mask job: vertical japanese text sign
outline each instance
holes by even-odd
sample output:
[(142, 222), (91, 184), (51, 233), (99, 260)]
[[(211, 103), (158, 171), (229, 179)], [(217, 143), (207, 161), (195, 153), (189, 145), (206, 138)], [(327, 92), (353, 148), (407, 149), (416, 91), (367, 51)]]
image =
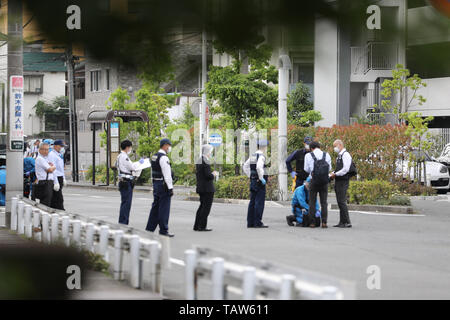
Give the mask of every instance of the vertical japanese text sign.
[(11, 76), (10, 79), (10, 139), (10, 149), (16, 151), (23, 151), (24, 124), (23, 113), (23, 100), (24, 102), (23, 93), (23, 76)]

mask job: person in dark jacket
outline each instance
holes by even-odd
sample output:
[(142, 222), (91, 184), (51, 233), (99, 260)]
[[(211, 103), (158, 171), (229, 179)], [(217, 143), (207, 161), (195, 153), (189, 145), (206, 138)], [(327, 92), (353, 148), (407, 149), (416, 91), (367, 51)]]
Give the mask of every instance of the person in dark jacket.
[[(310, 146), (309, 146), (312, 141), (312, 137), (304, 137), (304, 148), (296, 150), (289, 155), (285, 162), (286, 162), (287, 169), (293, 179), (295, 178), (296, 186), (295, 184), (295, 189), (302, 185), (309, 175), (309, 174), (305, 172), (304, 167), (304, 161), (305, 155), (310, 152)], [(295, 160), (296, 165), (295, 166), (295, 172), (290, 164)]]
[(194, 225), (193, 230), (196, 231), (213, 231), (207, 228), (207, 221), (212, 205), (215, 190), (214, 183), (214, 179), (217, 175), (217, 171), (211, 171), (210, 161), (211, 155), (213, 148), (211, 145), (202, 145), (202, 156), (196, 165), (196, 176), (197, 182), (196, 191), (200, 196), (200, 205), (197, 211)]

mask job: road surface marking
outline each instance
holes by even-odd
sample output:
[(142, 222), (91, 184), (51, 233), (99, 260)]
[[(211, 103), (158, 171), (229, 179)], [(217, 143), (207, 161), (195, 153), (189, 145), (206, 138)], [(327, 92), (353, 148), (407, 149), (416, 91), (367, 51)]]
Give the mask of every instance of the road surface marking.
[(419, 217), (423, 217), (426, 215), (420, 214), (403, 214), (385, 213), (374, 212), (356, 211), (350, 211), (348, 212), (364, 214), (368, 215), (372, 215), (389, 216), (398, 216), (403, 217), (407, 216), (408, 217), (412, 216)]

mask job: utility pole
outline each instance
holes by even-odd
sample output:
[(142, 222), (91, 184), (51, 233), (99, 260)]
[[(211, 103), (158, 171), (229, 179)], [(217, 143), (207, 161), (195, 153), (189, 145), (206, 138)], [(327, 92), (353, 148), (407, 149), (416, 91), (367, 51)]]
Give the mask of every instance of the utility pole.
[(68, 74), (68, 85), (69, 107), (69, 121), (70, 125), (69, 129), (70, 141), (70, 156), (72, 167), (72, 178), (73, 182), (79, 182), (78, 161), (78, 148), (77, 125), (77, 116), (75, 103), (74, 86), (74, 57), (72, 51), (72, 44), (67, 44), (65, 55)]
[(205, 29), (202, 32), (202, 100), (200, 110), (200, 158), (202, 155), (201, 146), (206, 143), (207, 139), (206, 134), (207, 134), (206, 121), (205, 112), (206, 114), (206, 105), (207, 107), (205, 88), (207, 80), (207, 35)]
[[(23, 96), (23, 38), (22, 15), (23, 9), (22, 4), (22, 0), (8, 0), (8, 23), (7, 75), (8, 88), (7, 97), (7, 151), (6, 164), (7, 168), (6, 183), (6, 226), (10, 228), (11, 220), (11, 197), (23, 194)], [(15, 93), (12, 95), (13, 89)]]

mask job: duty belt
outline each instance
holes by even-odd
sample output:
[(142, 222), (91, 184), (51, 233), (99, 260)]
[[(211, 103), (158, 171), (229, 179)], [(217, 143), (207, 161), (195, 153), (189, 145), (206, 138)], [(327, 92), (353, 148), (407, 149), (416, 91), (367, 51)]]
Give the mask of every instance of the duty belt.
[(119, 180), (122, 179), (133, 180), (134, 178), (135, 177), (129, 174), (119, 174)]

